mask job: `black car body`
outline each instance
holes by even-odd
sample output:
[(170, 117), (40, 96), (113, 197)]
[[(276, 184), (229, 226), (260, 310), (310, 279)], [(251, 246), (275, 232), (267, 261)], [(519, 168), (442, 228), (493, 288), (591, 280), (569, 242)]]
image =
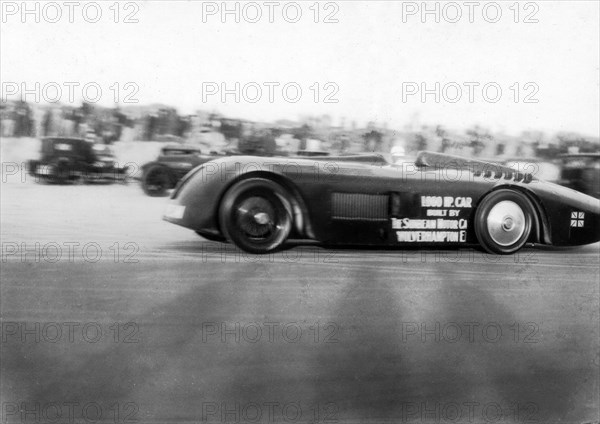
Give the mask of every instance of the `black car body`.
[(31, 160), (28, 164), (28, 170), (30, 174), (36, 176), (38, 181), (43, 181), (60, 183), (75, 182), (91, 182), (96, 181), (103, 182), (124, 181), (127, 177), (127, 167), (119, 167), (116, 162), (116, 158), (108, 145), (98, 144), (78, 138), (54, 137), (41, 138), (41, 155), (39, 160)]
[(267, 253), (279, 248), (290, 238), (315, 240), (325, 245), (386, 246), (406, 247), (423, 246), (454, 246), (479, 245), (491, 252), (505, 254), (516, 252), (527, 243), (566, 246), (589, 244), (600, 240), (600, 201), (589, 196), (500, 165), (422, 151), (413, 164), (391, 165), (380, 156), (292, 158), (230, 157), (208, 162), (190, 172), (173, 193), (164, 216), (165, 220), (192, 229), (209, 240), (227, 240), (250, 253)]
[(215, 154), (208, 155), (203, 153), (200, 147), (195, 145), (171, 144), (161, 148), (159, 155), (156, 160), (145, 164), (141, 167), (142, 171), (141, 181), (142, 187), (145, 193), (150, 196), (163, 196), (167, 194), (167, 190), (174, 188), (180, 179), (195, 167), (216, 158)]
[(571, 188), (597, 198), (600, 198), (600, 153), (580, 153), (576, 154), (566, 154), (560, 156), (561, 162), (561, 171), (560, 184)]

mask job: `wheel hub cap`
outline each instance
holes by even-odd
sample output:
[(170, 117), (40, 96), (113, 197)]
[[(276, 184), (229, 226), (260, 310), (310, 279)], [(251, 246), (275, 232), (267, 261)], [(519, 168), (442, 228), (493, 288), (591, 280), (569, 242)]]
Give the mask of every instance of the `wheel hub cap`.
[(269, 202), (265, 199), (261, 197), (251, 197), (244, 200), (237, 208), (237, 218), (239, 227), (248, 237), (255, 238), (269, 238), (278, 228), (274, 220), (275, 212)]
[(513, 217), (505, 217), (502, 227), (505, 231), (511, 231), (514, 226), (514, 222), (512, 218)]
[(489, 234), (495, 243), (502, 246), (509, 246), (517, 242), (522, 236), (525, 230), (526, 222), (525, 216), (523, 211), (517, 203), (510, 201), (501, 201), (492, 207), (487, 218), (487, 227)]
[(259, 224), (264, 225), (270, 222), (270, 218), (268, 214), (263, 212), (259, 212), (254, 215), (254, 220)]

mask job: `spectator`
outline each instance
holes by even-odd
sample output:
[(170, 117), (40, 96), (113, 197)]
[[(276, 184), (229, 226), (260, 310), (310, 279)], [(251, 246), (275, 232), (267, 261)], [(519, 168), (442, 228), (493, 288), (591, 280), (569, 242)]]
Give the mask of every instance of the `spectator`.
[(52, 109), (48, 108), (44, 114), (44, 115), (42, 123), (42, 135), (44, 136), (48, 136), (52, 135), (53, 131), (53, 114)]

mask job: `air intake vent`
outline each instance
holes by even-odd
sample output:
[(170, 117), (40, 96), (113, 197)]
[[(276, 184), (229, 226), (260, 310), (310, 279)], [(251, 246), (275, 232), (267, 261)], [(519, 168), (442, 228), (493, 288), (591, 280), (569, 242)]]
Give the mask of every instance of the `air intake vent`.
[(344, 220), (358, 220), (385, 221), (388, 217), (388, 201), (389, 197), (386, 195), (376, 195), (352, 193), (333, 193), (332, 198), (332, 215), (333, 219)]
[(476, 177), (482, 177), (488, 180), (495, 179), (502, 179), (509, 180), (526, 183), (526, 184), (530, 183), (533, 179), (533, 175), (528, 173), (523, 173), (516, 171), (507, 171), (503, 170), (499, 171), (487, 171), (477, 170), (472, 174)]

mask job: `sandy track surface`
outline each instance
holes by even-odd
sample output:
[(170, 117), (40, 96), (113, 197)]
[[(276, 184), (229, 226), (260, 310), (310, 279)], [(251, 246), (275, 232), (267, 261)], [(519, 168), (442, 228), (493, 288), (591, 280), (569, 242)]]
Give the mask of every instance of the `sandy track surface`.
[(68, 415), (108, 422), (481, 422), (583, 422), (597, 419), (600, 362), (598, 344), (600, 255), (598, 244), (576, 249), (528, 249), (509, 257), (488, 256), (474, 250), (393, 251), (330, 249), (306, 245), (269, 256), (246, 255), (229, 245), (205, 241), (191, 231), (161, 221), (165, 200), (147, 197), (137, 185), (51, 186), (13, 180), (1, 185), (2, 286), (0, 303), (2, 319), (1, 395), (3, 420), (10, 422), (49, 421), (60, 415), (65, 423)]

